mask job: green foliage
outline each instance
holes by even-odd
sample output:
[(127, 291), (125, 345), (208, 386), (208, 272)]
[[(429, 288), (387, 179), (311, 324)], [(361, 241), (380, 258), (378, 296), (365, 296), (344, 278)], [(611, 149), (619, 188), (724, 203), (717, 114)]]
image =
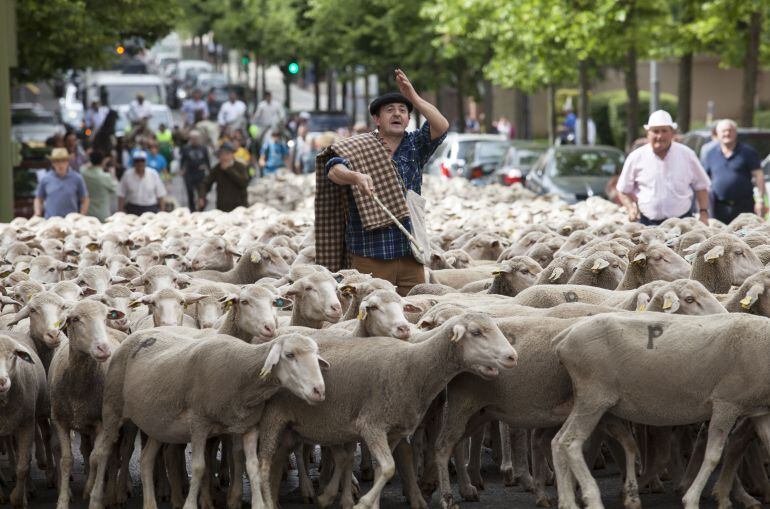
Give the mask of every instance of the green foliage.
[(761, 110), (756, 112), (755, 111), (754, 122), (754, 126), (758, 128), (770, 129), (770, 110)]
[(169, 33), (181, 12), (177, 0), (16, 0), (17, 19), (18, 65), (13, 70), (13, 78), (16, 83), (50, 79), (63, 70), (105, 65), (114, 57), (113, 47), (122, 40), (131, 37), (142, 37), (149, 44)]
[(596, 94), (591, 98), (590, 105), (591, 117), (595, 123), (597, 136), (597, 144), (614, 145), (614, 143), (610, 121), (609, 107), (610, 101), (620, 98), (625, 101), (626, 95), (625, 90), (614, 90)]

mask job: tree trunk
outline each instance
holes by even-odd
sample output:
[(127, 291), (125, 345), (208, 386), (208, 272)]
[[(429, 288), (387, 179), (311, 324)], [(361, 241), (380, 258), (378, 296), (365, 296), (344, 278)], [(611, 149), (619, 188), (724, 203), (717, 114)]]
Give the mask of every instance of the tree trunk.
[(680, 57), (679, 64), (678, 101), (677, 123), (681, 132), (686, 132), (690, 130), (692, 93), (692, 76), (693, 54), (688, 53)]
[(749, 23), (747, 35), (747, 44), (744, 63), (742, 98), (740, 125), (747, 127), (753, 126), (759, 61), (760, 37), (761, 33), (762, 13), (758, 11), (752, 14)]
[(263, 99), (265, 94), (268, 90), (267, 89), (267, 81), (266, 77), (267, 69), (267, 65), (265, 61), (263, 59), (261, 67), (262, 69), (261, 77), (262, 89), (262, 93)]
[(314, 107), (315, 111), (321, 111), (320, 102), (320, 78), (321, 70), (320, 66), (317, 61), (313, 63), (314, 85), (313, 83), (314, 95)]
[(638, 136), (639, 122), (639, 93), (637, 71), (637, 54), (635, 46), (631, 46), (626, 55), (625, 84), (626, 91), (628, 98), (626, 124), (626, 138), (625, 147), (627, 150)]
[(557, 128), (556, 121), (556, 88), (554, 84), (549, 84), (548, 89), (547, 111), (548, 119), (547, 126), (548, 124), (548, 134), (549, 144), (554, 144), (556, 137)]
[(491, 80), (484, 79), (483, 82), (484, 92), (483, 105), (484, 117), (485, 115), (484, 124), (485, 132), (490, 133), (494, 131), (493, 123), (494, 105), (494, 92)]
[(354, 126), (357, 121), (358, 109), (358, 100), (357, 93), (358, 89), (357, 84), (358, 84), (359, 76), (357, 72), (355, 66), (352, 70), (353, 74), (353, 77), (351, 81), (351, 96), (352, 100), (351, 105), (351, 116)]
[(590, 85), (588, 75), (588, 63), (584, 60), (579, 61), (579, 95), (578, 114), (580, 122), (580, 140), (577, 140), (578, 144), (587, 145), (589, 107), (588, 102), (588, 93)]
[(283, 78), (285, 91), (285, 107), (289, 112), (291, 109), (291, 77), (285, 74), (284, 74)]
[(367, 68), (364, 72), (364, 101), (366, 109), (364, 116), (367, 126), (371, 125), (370, 121), (371, 117), (368, 111), (368, 107), (370, 102), (370, 75)]
[(332, 111), (336, 109), (336, 101), (334, 73), (334, 69), (328, 69), (326, 74), (327, 88), (327, 111)]
[(458, 119), (458, 132), (463, 133), (465, 132), (466, 125), (465, 124), (465, 105), (464, 101), (463, 80), (462, 71), (458, 70), (456, 75), (457, 83), (456, 89), (457, 93), (456, 99), (457, 101), (456, 103)]
[(348, 80), (344, 78), (341, 82), (341, 105), (340, 110), (347, 113), (347, 106), (348, 84)]

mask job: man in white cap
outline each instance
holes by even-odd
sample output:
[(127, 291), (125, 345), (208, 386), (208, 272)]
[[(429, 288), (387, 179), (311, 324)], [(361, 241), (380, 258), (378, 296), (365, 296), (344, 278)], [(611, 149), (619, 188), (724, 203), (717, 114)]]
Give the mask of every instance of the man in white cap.
[(140, 215), (146, 212), (158, 212), (163, 210), (165, 197), (167, 193), (166, 189), (157, 171), (146, 171), (147, 153), (142, 150), (138, 150), (133, 153), (134, 167), (126, 170), (121, 179), (117, 188), (118, 204), (118, 210), (129, 214)]
[(627, 157), (616, 187), (622, 204), (626, 208), (630, 221), (638, 221), (645, 225), (659, 225), (668, 218), (690, 216), (693, 196), (696, 196), (700, 221), (707, 225), (709, 217), (708, 213), (710, 181), (694, 152), (688, 147), (673, 140), (677, 126), (667, 111), (659, 110), (652, 113), (645, 127), (648, 143), (635, 150)]

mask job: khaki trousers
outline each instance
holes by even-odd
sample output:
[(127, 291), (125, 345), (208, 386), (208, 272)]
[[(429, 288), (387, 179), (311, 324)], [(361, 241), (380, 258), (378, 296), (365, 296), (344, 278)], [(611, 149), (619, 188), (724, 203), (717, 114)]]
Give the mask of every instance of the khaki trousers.
[(402, 296), (406, 296), (414, 286), (425, 282), (425, 273), (423, 265), (419, 264), (412, 256), (407, 256), (393, 260), (382, 260), (363, 257), (351, 254), (351, 262), (353, 268), (364, 274), (370, 274), (374, 277), (383, 279), (389, 281), (397, 287), (397, 292)]

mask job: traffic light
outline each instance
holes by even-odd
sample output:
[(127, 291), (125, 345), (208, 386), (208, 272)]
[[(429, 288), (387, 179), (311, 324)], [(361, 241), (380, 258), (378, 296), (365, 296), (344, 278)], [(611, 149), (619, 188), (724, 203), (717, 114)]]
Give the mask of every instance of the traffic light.
[(248, 66), (250, 62), (250, 58), (249, 54), (246, 53), (242, 55), (241, 61), (242, 65), (247, 66)]
[(125, 52), (125, 47), (122, 45), (118, 45), (116, 48), (116, 53), (119, 55), (123, 55)]
[(293, 61), (288, 64), (287, 69), (289, 74), (294, 75), (298, 74), (300, 69), (300, 68), (299, 64), (295, 61)]

